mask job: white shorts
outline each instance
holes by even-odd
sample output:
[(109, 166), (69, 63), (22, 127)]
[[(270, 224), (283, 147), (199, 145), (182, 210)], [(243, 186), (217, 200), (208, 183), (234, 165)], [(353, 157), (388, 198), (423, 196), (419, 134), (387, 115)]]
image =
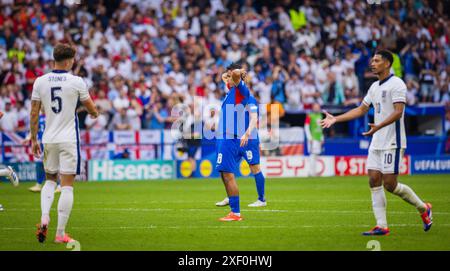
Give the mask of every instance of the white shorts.
[(384, 174), (399, 174), (399, 170), (401, 165), (405, 149), (399, 149), (377, 150), (369, 150), (366, 168), (368, 169), (380, 171)]
[(312, 140), (310, 145), (308, 145), (309, 152), (312, 154), (320, 155), (322, 151), (322, 141)]
[(81, 161), (80, 152), (79, 146), (75, 143), (48, 143), (44, 145), (44, 159), (43, 161), (45, 172), (50, 174), (54, 174), (58, 173), (63, 174), (73, 174), (77, 175), (80, 174), (80, 165)]

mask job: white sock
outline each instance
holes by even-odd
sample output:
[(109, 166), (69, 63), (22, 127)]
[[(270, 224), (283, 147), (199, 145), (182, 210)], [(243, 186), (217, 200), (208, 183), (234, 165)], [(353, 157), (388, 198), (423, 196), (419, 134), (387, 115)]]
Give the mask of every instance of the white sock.
[(375, 218), (376, 218), (377, 226), (384, 228), (387, 228), (386, 207), (387, 203), (383, 185), (379, 187), (375, 187), (371, 188), (372, 201), (372, 205)]
[(316, 176), (316, 162), (317, 158), (316, 160), (317, 155), (315, 154), (311, 154), (310, 157), (310, 172), (311, 176)]
[(57, 183), (53, 181), (49, 180), (47, 180), (44, 185), (41, 191), (41, 210), (42, 214), (41, 219), (41, 224), (46, 225), (48, 225), (50, 218), (49, 214), (54, 198), (54, 193)]
[(0, 169), (0, 176), (9, 176), (10, 174), (10, 170), (7, 168), (3, 168), (5, 169)]
[(72, 209), (73, 203), (73, 187), (69, 186), (63, 186), (61, 189), (61, 193), (58, 204), (58, 223), (56, 236), (64, 236), (65, 232), (65, 228), (69, 218)]
[(420, 199), (410, 187), (404, 184), (398, 183), (396, 187), (393, 192), (393, 194), (397, 195), (410, 204), (416, 207), (419, 212), (422, 213), (426, 211), (425, 203)]

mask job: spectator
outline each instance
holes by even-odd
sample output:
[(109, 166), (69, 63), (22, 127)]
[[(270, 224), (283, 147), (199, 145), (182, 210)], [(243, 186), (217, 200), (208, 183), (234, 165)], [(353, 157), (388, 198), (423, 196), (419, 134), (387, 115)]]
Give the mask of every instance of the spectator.
[(20, 132), (24, 132), (28, 131), (29, 123), (29, 113), (23, 102), (24, 101), (17, 101), (16, 104), (16, 108), (15, 110), (17, 118), (17, 129), (16, 131)]
[(287, 109), (300, 110), (302, 109), (301, 92), (302, 85), (298, 75), (299, 74), (293, 73), (288, 81), (287, 80), (286, 87), (287, 105)]
[(89, 116), (85, 118), (85, 126), (87, 130), (101, 132), (99, 131), (104, 131), (107, 127), (108, 122), (108, 118), (105, 114), (104, 112), (98, 104), (97, 107), (97, 108), (100, 114), (99, 115), (96, 119), (94, 119), (90, 117)]
[(359, 97), (360, 97), (358, 81), (353, 68), (347, 68), (347, 69), (343, 77), (343, 86), (344, 90), (345, 100), (344, 104), (347, 105), (353, 104), (354, 105), (358, 105), (360, 101)]
[(337, 81), (336, 76), (334, 73), (330, 72), (328, 74), (328, 86), (322, 96), (322, 97), (324, 104), (333, 105), (341, 105), (344, 103), (345, 99), (343, 87), (339, 81)]
[(416, 81), (412, 79), (408, 79), (406, 82), (407, 89), (406, 98), (407, 104), (410, 106), (416, 105), (418, 101), (417, 96), (419, 85), (420, 84)]
[(301, 88), (301, 98), (303, 102), (304, 108), (305, 109), (311, 109), (312, 105), (315, 103), (322, 103), (321, 100), (320, 96), (321, 96), (320, 92), (318, 92), (315, 86), (313, 81), (313, 77), (310, 73), (305, 76), (305, 79)]
[(14, 132), (18, 131), (18, 118), (16, 113), (12, 109), (12, 105), (10, 100), (6, 100), (5, 103), (5, 109), (3, 117), (0, 120), (0, 132)]
[(131, 121), (128, 115), (127, 116), (127, 112), (126, 108), (121, 108), (119, 109), (118, 109), (113, 118), (110, 124), (110, 129), (113, 130), (131, 130), (132, 128)]
[(422, 64), (422, 69), (420, 73), (420, 77), (421, 87), (420, 91), (421, 99), (422, 102), (431, 102), (433, 97), (436, 85), (435, 84), (435, 78), (436, 76), (435, 71), (436, 67), (434, 63), (431, 51), (427, 51), (425, 60)]
[(106, 94), (104, 90), (100, 90), (96, 91), (95, 90), (93, 91), (98, 93), (98, 94), (95, 100), (96, 105), (98, 106), (101, 111), (108, 114), (112, 112), (112, 105), (111, 101), (106, 98)]
[(127, 95), (127, 91), (125, 90), (121, 90), (120, 95), (119, 97), (115, 98), (113, 102), (113, 106), (116, 111), (118, 111), (121, 109), (127, 109), (130, 105), (130, 101)]
[(162, 106), (163, 105), (159, 102), (152, 107), (152, 111), (151, 112), (148, 116), (149, 122), (148, 128), (151, 129), (161, 129), (165, 128), (165, 125), (166, 119), (169, 115), (169, 113), (166, 108)]
[[(20, 8), (12, 0), (0, 6), (0, 108), (5, 107), (5, 99), (9, 99), (13, 108), (21, 101), (27, 109), (30, 103), (29, 94), (36, 77), (52, 69), (52, 49), (57, 42), (68, 42), (77, 47), (79, 58), (72, 72), (85, 78), (91, 90), (91, 94), (104, 112), (116, 116), (124, 108), (133, 124), (132, 129), (148, 128), (153, 117), (155, 127), (163, 128), (172, 121), (168, 114), (158, 126), (154, 108), (156, 104), (162, 102), (157, 111), (161, 118), (175, 100), (181, 100), (189, 106), (193, 105), (195, 95), (202, 96), (209, 102), (216, 103), (227, 94), (219, 74), (233, 61), (239, 61), (245, 66), (251, 78), (251, 89), (262, 103), (287, 103), (288, 107), (307, 108), (313, 102), (323, 102), (337, 105), (358, 103), (365, 94), (374, 78), (369, 66), (369, 61), (375, 51), (386, 47), (397, 55), (395, 69), (396, 74), (404, 74), (405, 81), (412, 79), (419, 84), (409, 84), (413, 89), (408, 92), (409, 101), (413, 104), (423, 102), (448, 103), (448, 66), (450, 62), (449, 20), (446, 16), (450, 9), (439, 1), (437, 5), (425, 3), (418, 9), (415, 1), (398, 1), (372, 6), (363, 1), (346, 0), (294, 1), (274, 5), (260, 0), (238, 1), (211, 0), (199, 5), (187, 5), (192, 1), (144, 1), (126, 0), (115, 6), (101, 1), (93, 7), (90, 3), (70, 6), (62, 0), (59, 5), (34, 3)], [(299, 100), (295, 90), (299, 80), (302, 84)], [(328, 82), (328, 77), (334, 77), (333, 82)]]

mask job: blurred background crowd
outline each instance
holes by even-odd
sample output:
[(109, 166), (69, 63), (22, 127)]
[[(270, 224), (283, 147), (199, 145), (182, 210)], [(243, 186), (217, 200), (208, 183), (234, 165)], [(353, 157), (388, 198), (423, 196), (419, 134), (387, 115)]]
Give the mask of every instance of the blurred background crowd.
[[(28, 129), (30, 100), (34, 79), (52, 69), (52, 49), (57, 42), (73, 43), (78, 49), (77, 61), (72, 72), (86, 79), (91, 95), (103, 114), (96, 120), (82, 117), (81, 128), (127, 130), (169, 128), (174, 119), (171, 115), (172, 107), (180, 102), (194, 109), (194, 102), (201, 101), (209, 105), (219, 105), (227, 90), (220, 76), (231, 62), (239, 62), (248, 70), (251, 80), (250, 87), (261, 104), (278, 104), (284, 112), (299, 112), (310, 109), (315, 102), (325, 106), (350, 106), (359, 104), (370, 85), (376, 78), (370, 71), (369, 60), (378, 48), (388, 49), (395, 53), (392, 73), (404, 79), (408, 87), (407, 98), (409, 106), (424, 103), (450, 105), (450, 18), (449, 1), (413, 0), (389, 1), (381, 5), (370, 5), (365, 1), (352, 0), (304, 1), (283, 0), (273, 1), (241, 0), (156, 0), (146, 1), (138, 0), (82, 1), (78, 5), (76, 0), (0, 0), (0, 110), (6, 113), (0, 124), (1, 131), (24, 131)], [(205, 113), (205, 122), (217, 120), (217, 115)], [(447, 129), (450, 129), (450, 113), (447, 113)]]

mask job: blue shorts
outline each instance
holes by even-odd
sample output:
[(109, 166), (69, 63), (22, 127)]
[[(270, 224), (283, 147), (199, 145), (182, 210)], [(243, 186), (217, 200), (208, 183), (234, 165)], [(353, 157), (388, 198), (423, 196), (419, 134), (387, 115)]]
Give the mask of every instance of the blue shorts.
[(250, 139), (247, 145), (243, 147), (239, 148), (241, 149), (242, 157), (246, 160), (249, 165), (255, 165), (260, 164), (260, 144), (258, 139)]
[(240, 139), (217, 139), (217, 153), (216, 168), (219, 172), (223, 172), (236, 173), (238, 170), (240, 160), (243, 158), (251, 165), (260, 164), (259, 140), (249, 140), (249, 143), (245, 146), (241, 148), (240, 145)]

